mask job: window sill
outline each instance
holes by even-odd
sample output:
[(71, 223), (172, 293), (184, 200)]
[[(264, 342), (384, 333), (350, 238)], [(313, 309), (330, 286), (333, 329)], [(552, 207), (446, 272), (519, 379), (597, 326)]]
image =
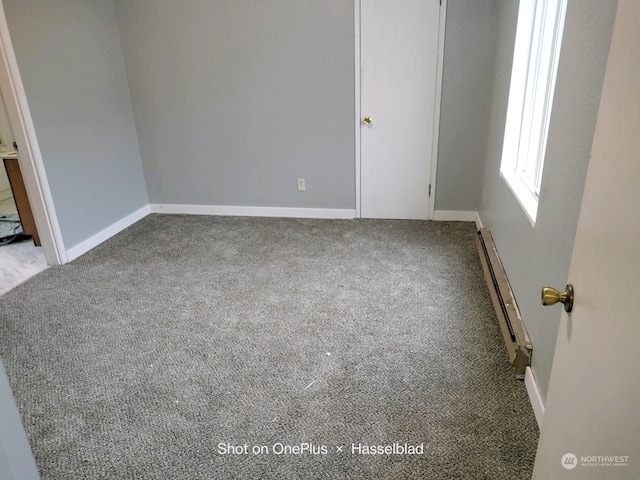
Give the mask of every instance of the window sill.
[(515, 172), (501, 169), (500, 171), (500, 175), (514, 195), (516, 199), (524, 211), (532, 226), (535, 226), (538, 207), (538, 196), (534, 195)]

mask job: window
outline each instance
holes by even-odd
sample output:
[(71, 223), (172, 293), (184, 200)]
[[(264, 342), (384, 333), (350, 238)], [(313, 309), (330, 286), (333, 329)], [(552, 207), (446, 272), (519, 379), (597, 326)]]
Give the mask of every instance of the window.
[(566, 0), (521, 0), (519, 10), (504, 140), (500, 172), (533, 224), (536, 218), (549, 121), (566, 7)]

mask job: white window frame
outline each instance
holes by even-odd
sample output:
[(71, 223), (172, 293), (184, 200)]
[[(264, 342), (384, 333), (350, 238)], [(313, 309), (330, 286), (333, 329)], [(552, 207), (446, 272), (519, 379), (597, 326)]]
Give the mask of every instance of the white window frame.
[(514, 194), (533, 226), (536, 220), (549, 123), (550, 117), (566, 9), (567, 0), (521, 0), (520, 2), (506, 122), (501, 164), (500, 174)]

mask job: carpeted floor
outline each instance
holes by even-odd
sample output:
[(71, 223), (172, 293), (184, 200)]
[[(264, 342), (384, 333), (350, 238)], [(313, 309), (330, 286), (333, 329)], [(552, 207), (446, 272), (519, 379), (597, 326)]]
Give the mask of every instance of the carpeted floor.
[[(471, 223), (442, 222), (241, 218), (151, 215), (70, 264), (47, 270), (0, 298), (0, 351), (43, 479), (458, 479), (530, 479), (539, 432), (522, 382), (514, 379), (474, 246), (475, 228)], [(400, 453), (367, 454), (361, 446), (389, 446)], [(416, 448), (414, 454), (402, 453), (405, 444)]]

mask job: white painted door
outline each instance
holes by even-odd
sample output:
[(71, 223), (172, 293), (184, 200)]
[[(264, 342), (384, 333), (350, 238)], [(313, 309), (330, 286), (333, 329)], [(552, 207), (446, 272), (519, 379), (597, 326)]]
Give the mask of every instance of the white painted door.
[(361, 0), (361, 120), (370, 116), (371, 124), (361, 123), (361, 218), (427, 219), (429, 215), (429, 191), (435, 110), (437, 53), (440, 0)]
[(640, 44), (640, 3), (635, 0), (620, 0), (610, 52), (570, 270), (569, 281), (575, 286), (575, 302), (572, 314), (562, 316), (534, 472), (534, 479), (640, 479), (640, 219), (637, 194), (640, 190), (640, 58), (636, 50)]

